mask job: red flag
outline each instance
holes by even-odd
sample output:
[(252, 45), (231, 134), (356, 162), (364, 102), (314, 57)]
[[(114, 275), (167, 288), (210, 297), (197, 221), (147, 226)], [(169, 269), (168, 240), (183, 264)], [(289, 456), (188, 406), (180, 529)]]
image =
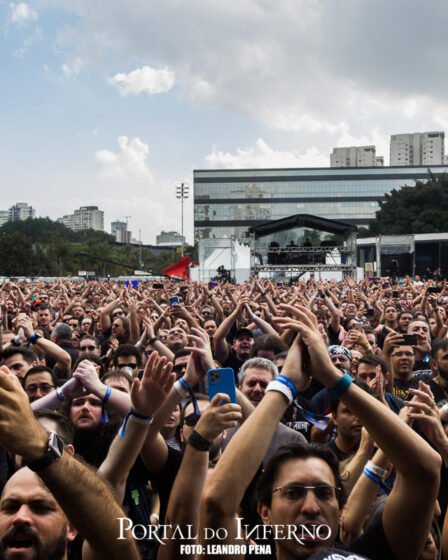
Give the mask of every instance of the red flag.
[(163, 272), (164, 275), (182, 280), (190, 280), (190, 266), (191, 262), (189, 256), (181, 258), (178, 262), (171, 265), (164, 269)]

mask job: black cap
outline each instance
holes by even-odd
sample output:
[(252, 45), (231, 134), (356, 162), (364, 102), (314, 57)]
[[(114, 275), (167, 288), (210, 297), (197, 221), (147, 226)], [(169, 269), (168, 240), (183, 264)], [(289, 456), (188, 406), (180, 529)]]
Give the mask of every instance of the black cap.
[(254, 334), (253, 333), (250, 329), (246, 328), (242, 328), (238, 330), (234, 337), (234, 341), (242, 336), (247, 335), (251, 337), (252, 338), (254, 338)]

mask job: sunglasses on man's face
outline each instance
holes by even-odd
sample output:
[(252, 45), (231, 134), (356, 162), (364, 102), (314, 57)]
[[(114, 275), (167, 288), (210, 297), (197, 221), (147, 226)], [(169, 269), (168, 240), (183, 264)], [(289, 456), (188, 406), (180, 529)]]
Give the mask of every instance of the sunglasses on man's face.
[(97, 346), (93, 345), (86, 345), (84, 346), (80, 346), (80, 351), (94, 352), (97, 348)]

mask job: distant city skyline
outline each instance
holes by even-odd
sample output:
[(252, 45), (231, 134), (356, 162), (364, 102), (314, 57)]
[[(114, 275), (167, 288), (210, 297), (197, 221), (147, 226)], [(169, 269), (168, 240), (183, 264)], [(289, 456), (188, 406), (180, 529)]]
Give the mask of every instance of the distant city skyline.
[[(404, 0), (370, 3), (342, 0), (336, 3), (319, 0), (276, 1), (245, 0), (241, 3), (141, 1), (41, 0), (0, 1), (2, 89), (1, 94), (0, 161), (3, 211), (20, 201), (26, 201), (38, 214), (55, 220), (83, 206), (97, 206), (104, 211), (104, 224), (125, 219), (135, 238), (140, 230), (143, 243), (155, 243), (157, 233), (181, 229), (181, 204), (176, 199), (176, 185), (186, 183), (193, 187), (193, 169), (220, 169), (329, 167), (332, 148), (373, 146), (388, 166), (390, 135), (448, 130), (447, 76), (440, 61), (445, 61), (445, 27), (448, 5), (441, 0), (426, 3)], [(188, 243), (193, 241), (193, 194), (185, 202), (184, 232)]]

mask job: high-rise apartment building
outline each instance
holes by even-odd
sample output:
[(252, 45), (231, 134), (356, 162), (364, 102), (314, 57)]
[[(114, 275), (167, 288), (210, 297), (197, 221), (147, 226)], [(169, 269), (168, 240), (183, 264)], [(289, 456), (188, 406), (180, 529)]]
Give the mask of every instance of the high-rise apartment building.
[(97, 206), (84, 206), (74, 211), (73, 214), (63, 216), (56, 221), (62, 223), (67, 227), (75, 231), (79, 231), (89, 229), (100, 231), (104, 231), (104, 211), (99, 210)]
[(156, 242), (157, 246), (180, 246), (185, 245), (185, 237), (178, 233), (173, 231), (167, 232), (163, 231), (158, 235), (156, 237)]
[(35, 218), (35, 212), (34, 208), (30, 206), (26, 203), (21, 203), (19, 202), (9, 208), (8, 213), (8, 221), (16, 221), (25, 220), (29, 218)]
[(441, 165), (445, 163), (444, 154), (444, 132), (436, 131), (430, 132), (392, 135), (390, 145), (390, 165), (393, 166), (434, 165)]
[(376, 150), (375, 146), (358, 146), (356, 147), (345, 147), (333, 148), (333, 152), (330, 156), (330, 165), (332, 168), (347, 167), (367, 167), (384, 166), (384, 158), (381, 156), (376, 157)]
[(128, 226), (127, 222), (117, 220), (111, 223), (111, 232), (115, 237), (116, 241), (119, 243), (125, 243), (127, 244), (131, 242), (131, 238), (132, 234), (127, 228)]
[(5, 223), (9, 221), (9, 211), (7, 210), (0, 210), (0, 227), (4, 225)]

